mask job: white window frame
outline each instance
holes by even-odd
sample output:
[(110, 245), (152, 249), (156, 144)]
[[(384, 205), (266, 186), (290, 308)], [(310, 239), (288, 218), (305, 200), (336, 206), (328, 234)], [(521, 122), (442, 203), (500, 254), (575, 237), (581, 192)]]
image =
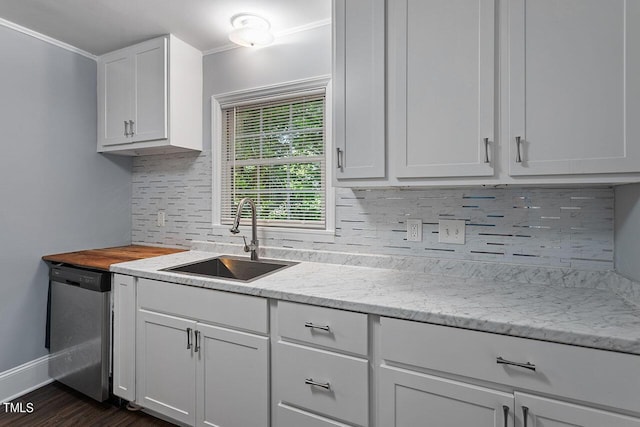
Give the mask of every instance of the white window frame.
[(321, 89), (325, 89), (325, 154), (326, 158), (325, 177), (325, 229), (296, 228), (292, 227), (272, 227), (258, 226), (258, 239), (289, 239), (320, 242), (333, 242), (335, 238), (335, 191), (332, 185), (333, 179), (332, 157), (333, 153), (331, 135), (332, 124), (331, 99), (331, 76), (319, 76), (312, 78), (251, 89), (213, 95), (211, 99), (212, 170), (212, 226), (214, 231), (224, 231), (228, 232), (229, 226), (221, 224), (221, 180), (223, 151), (222, 130), (223, 125), (222, 114), (222, 109), (230, 105), (248, 101), (264, 101), (294, 94), (298, 92)]

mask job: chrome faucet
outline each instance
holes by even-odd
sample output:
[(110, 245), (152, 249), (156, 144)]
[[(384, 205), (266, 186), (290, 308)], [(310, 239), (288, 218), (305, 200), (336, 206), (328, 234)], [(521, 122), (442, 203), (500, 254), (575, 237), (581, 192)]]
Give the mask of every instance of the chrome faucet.
[(257, 237), (257, 230), (256, 207), (254, 201), (249, 198), (243, 198), (239, 203), (233, 225), (230, 229), (230, 233), (236, 234), (240, 233), (239, 228), (242, 211), (245, 204), (249, 204), (252, 216), (251, 218), (252, 222), (252, 240), (248, 245), (245, 238), (243, 235), (244, 245), (244, 252), (251, 252), (251, 260), (258, 260), (258, 253), (259, 243)]

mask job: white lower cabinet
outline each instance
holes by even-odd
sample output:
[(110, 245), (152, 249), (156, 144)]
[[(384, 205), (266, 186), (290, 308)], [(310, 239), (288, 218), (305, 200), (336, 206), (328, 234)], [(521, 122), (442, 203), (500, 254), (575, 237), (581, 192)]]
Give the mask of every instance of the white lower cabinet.
[(269, 401), (268, 378), (269, 369), (268, 362), (268, 338), (215, 326), (197, 324), (200, 349), (197, 366), (197, 426), (212, 426), (231, 427), (268, 426)]
[(229, 427), (401, 427), (427, 426), (446, 427), (640, 427), (640, 356), (376, 316), (330, 308), (267, 299), (114, 274), (114, 393), (147, 409), (186, 425)]
[(519, 422), (516, 426), (529, 427), (578, 426), (583, 427), (640, 427), (640, 418), (636, 418), (566, 402), (523, 393), (515, 392), (516, 412)]
[(517, 392), (512, 394), (461, 382), (393, 367), (383, 366), (380, 371), (380, 426), (407, 427), (422, 425), (426, 422), (430, 425), (441, 427), (475, 426), (482, 427), (553, 427), (557, 426), (604, 427), (640, 427), (640, 419), (558, 400)]
[(378, 368), (378, 407), (379, 427), (407, 427), (421, 425), (452, 427), (471, 425), (479, 427), (640, 427), (640, 370), (640, 357), (632, 355), (518, 338), (396, 319), (380, 318), (380, 364)]
[(180, 318), (147, 311), (138, 311), (138, 331), (136, 373), (138, 393), (137, 403), (142, 406), (181, 422), (191, 425), (195, 425), (196, 395), (196, 356), (193, 341), (196, 322)]
[(114, 315), (116, 326), (114, 341), (114, 393), (151, 411), (186, 425), (229, 427), (269, 427), (269, 348), (267, 299), (120, 275), (115, 275)]
[(422, 425), (431, 425), (441, 427), (479, 426), (492, 427), (513, 426), (513, 395), (511, 394), (460, 382), (394, 367), (382, 366), (380, 370), (380, 426), (411, 427)]
[(134, 401), (136, 396), (135, 383), (135, 357), (136, 291), (136, 279), (131, 276), (114, 274), (112, 278), (113, 304), (113, 393), (118, 396), (128, 401)]
[(369, 425), (369, 375), (367, 314), (365, 314), (289, 302), (277, 301), (276, 330), (274, 334), (272, 370), (274, 415), (273, 427), (302, 427), (358, 426), (365, 427)]
[(137, 372), (138, 394), (138, 404), (153, 411), (189, 425), (231, 427), (268, 427), (268, 338), (162, 314), (141, 310), (138, 314), (139, 330)]

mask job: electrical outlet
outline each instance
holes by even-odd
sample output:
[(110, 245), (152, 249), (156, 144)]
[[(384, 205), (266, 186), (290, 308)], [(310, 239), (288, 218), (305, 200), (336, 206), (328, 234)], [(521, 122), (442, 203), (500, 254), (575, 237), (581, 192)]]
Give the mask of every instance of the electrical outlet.
[(422, 242), (422, 219), (407, 219), (406, 224), (407, 222), (407, 241)]
[(460, 244), (465, 245), (465, 225), (466, 225), (464, 220), (439, 220), (439, 232), (438, 241), (441, 243)]
[(158, 211), (157, 214), (157, 226), (160, 227), (165, 227), (165, 212), (163, 211)]

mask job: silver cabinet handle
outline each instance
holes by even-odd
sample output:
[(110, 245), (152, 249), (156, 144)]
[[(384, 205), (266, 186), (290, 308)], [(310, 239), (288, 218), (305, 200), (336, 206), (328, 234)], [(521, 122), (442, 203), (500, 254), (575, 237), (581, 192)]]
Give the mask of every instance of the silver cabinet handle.
[(503, 405), (504, 426), (504, 427), (508, 427), (508, 422), (509, 408), (507, 405)]
[(200, 336), (201, 332), (199, 331), (195, 331), (195, 341), (194, 352), (199, 352), (200, 348)]
[(528, 416), (529, 408), (525, 406), (522, 407), (523, 417), (523, 427), (527, 427), (528, 420)]
[(135, 132), (134, 131), (134, 121), (130, 120), (129, 119), (130, 135), (133, 136)]
[(187, 349), (191, 349), (192, 345), (191, 339), (192, 335), (192, 330), (191, 328), (187, 328), (186, 330), (187, 334)]
[(125, 137), (129, 136), (129, 129), (128, 131), (129, 122), (125, 120), (124, 123), (124, 135)]
[(516, 163), (522, 163), (521, 150), (521, 138), (520, 136), (516, 136), (515, 138), (516, 142), (517, 153), (516, 158)]
[(328, 325), (315, 325), (314, 323), (310, 322), (305, 322), (304, 326), (307, 328), (323, 330), (323, 331), (330, 332), (330, 326)]
[(500, 364), (509, 365), (523, 368), (528, 369), (534, 371), (536, 371), (536, 365), (528, 362), (526, 363), (515, 362), (504, 359), (502, 357), (498, 356), (495, 363)]
[(343, 151), (341, 148), (337, 147), (336, 149), (337, 153), (337, 168), (341, 170), (341, 171), (343, 170), (343, 166), (342, 161)]
[(489, 138), (484, 138), (484, 142), (485, 154), (484, 163), (490, 163), (489, 156), (488, 148), (489, 142)]
[(331, 390), (331, 387), (329, 382), (324, 383), (320, 383), (315, 381), (311, 378), (306, 378), (308, 379), (305, 379), (304, 383), (308, 385), (322, 388), (326, 390)]

